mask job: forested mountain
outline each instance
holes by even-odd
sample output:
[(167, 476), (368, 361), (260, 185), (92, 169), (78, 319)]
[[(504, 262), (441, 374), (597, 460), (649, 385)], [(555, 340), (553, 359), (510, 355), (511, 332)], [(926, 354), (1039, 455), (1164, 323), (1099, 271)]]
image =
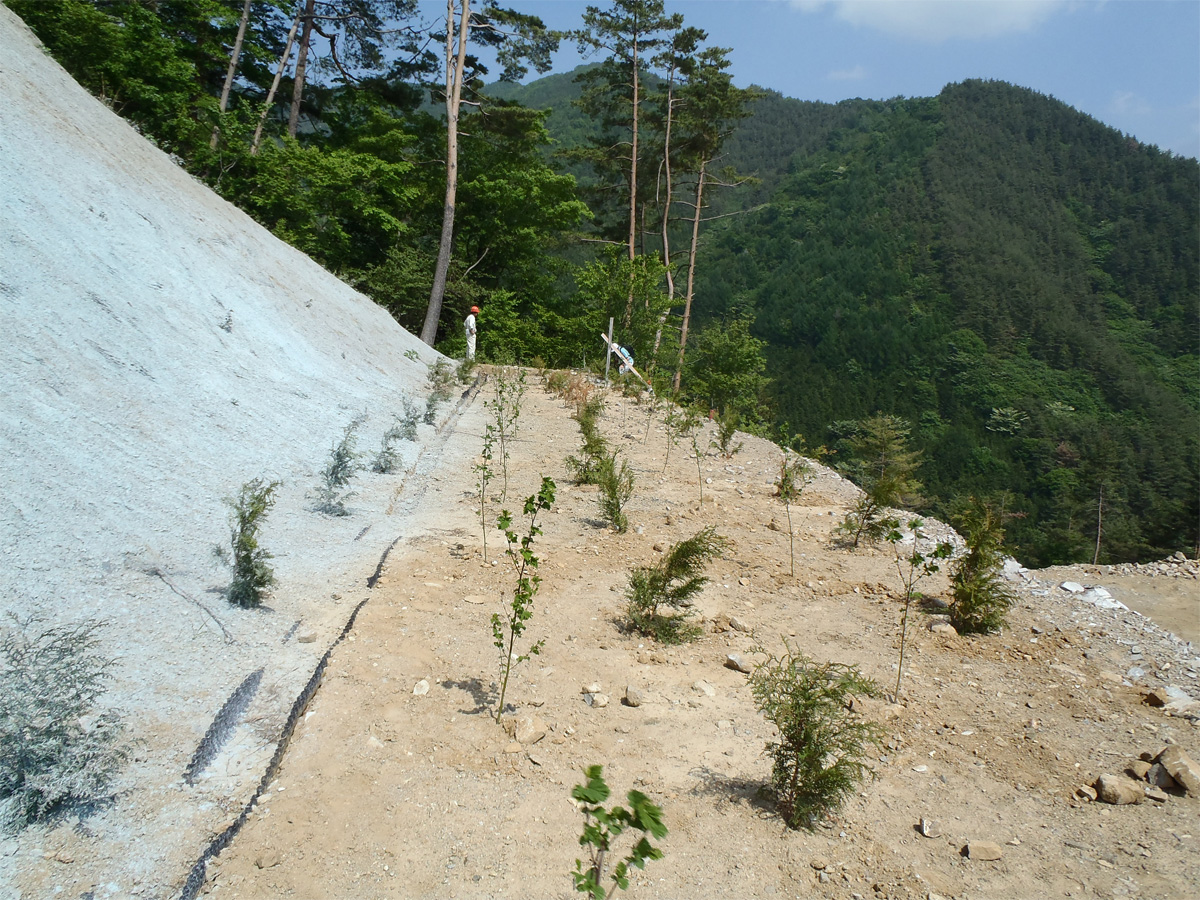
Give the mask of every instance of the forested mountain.
[[(705, 248), (698, 294), (701, 316), (720, 316), (745, 303), (757, 313), (756, 333), (768, 343), (777, 420), (786, 420), (814, 441), (836, 445), (844, 421), (882, 411), (907, 417), (926, 456), (922, 474), (935, 509), (944, 513), (950, 497), (1011, 491), (1011, 508), (1026, 515), (1009, 526), (1028, 559), (1039, 562), (1088, 557), (1102, 517), (1102, 556), (1145, 556), (1196, 543), (1197, 431), (1200, 424), (1198, 163), (1146, 147), (1046, 96), (1003, 83), (974, 81), (949, 86), (937, 98), (837, 104), (795, 104), (789, 120), (803, 136), (765, 207), (715, 224)], [(730, 146), (731, 161), (747, 170), (760, 144), (779, 139), (784, 101), (757, 141), (759, 110)], [(781, 167), (758, 161), (769, 185)]]
[[(630, 32), (649, 21), (628, 11), (661, 11), (660, 0), (619, 0), (588, 26), (596, 45), (614, 48), (598, 65), (521, 84), (484, 85), (485, 68), (469, 53), (455, 83), (470, 98), (459, 121), (442, 110), (443, 34), (417, 28), (410, 0), (318, 0), (284, 7), (265, 0), (201, 0), (152, 5), (126, 0), (7, 0), (73, 74), (213, 188), (418, 331), (436, 292), (435, 266), (447, 265), (445, 295), (430, 341), (449, 354), (462, 350), (461, 316), (478, 304), (484, 357), (573, 366), (597, 358), (596, 332), (616, 317), (622, 341), (680, 402), (836, 451), (834, 465), (844, 460), (856, 423), (879, 412), (904, 417), (923, 460), (926, 509), (945, 516), (966, 496), (1008, 497), (1009, 535), (1025, 562), (1144, 559), (1197, 548), (1200, 498), (1200, 172), (1197, 162), (1146, 146), (1049, 97), (1001, 82), (967, 81), (932, 97), (820, 104), (732, 86), (726, 52), (671, 17), (659, 17), (630, 54)], [(462, 33), (499, 41), (490, 19), (505, 11), (477, 2)], [(330, 40), (306, 72), (294, 45)], [(509, 50), (544, 59), (545, 35)]]

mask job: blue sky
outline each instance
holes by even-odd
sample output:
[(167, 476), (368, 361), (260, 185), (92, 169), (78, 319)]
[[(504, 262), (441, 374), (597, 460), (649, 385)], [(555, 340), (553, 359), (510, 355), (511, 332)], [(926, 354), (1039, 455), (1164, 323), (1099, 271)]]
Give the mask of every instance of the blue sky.
[[(667, 12), (683, 12), (686, 23), (709, 31), (709, 43), (730, 48), (736, 83), (754, 83), (796, 98), (831, 102), (858, 97), (933, 96), (949, 83), (971, 78), (1000, 79), (1051, 95), (1121, 131), (1181, 155), (1200, 157), (1200, 0), (666, 0)], [(502, 0), (502, 5), (541, 16), (550, 28), (577, 28), (587, 3), (567, 0)], [(573, 47), (565, 45), (555, 58), (555, 71), (567, 71), (582, 61)], [(445, 10), (445, 4), (422, 1), (423, 11)]]

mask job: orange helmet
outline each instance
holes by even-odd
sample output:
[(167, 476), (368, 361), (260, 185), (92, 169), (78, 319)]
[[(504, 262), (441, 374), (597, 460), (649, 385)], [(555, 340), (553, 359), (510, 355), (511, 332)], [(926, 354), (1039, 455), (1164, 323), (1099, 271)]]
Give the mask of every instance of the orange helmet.
[(480, 313), (480, 310), (478, 306), (473, 306), (469, 309), (472, 314), (476, 314)]

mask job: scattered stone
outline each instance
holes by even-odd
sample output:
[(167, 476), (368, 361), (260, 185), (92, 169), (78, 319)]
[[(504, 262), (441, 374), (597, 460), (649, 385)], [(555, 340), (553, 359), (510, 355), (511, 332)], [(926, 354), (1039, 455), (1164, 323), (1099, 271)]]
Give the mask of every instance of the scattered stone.
[(921, 818), (919, 822), (919, 830), (922, 835), (927, 838), (937, 838), (941, 836), (942, 832), (939, 823), (935, 820), (925, 818)]
[(715, 697), (716, 691), (712, 685), (706, 681), (701, 680), (694, 683), (692, 687), (693, 691), (704, 694), (707, 697)]
[(965, 848), (965, 855), (972, 860), (993, 861), (1001, 859), (1002, 855), (1002, 849), (1000, 845), (994, 842), (986, 841), (970, 841)]
[(583, 695), (585, 703), (589, 706), (595, 708), (604, 708), (609, 704), (610, 699), (606, 694), (598, 693), (587, 693)]
[(257, 856), (255, 860), (255, 866), (259, 869), (266, 869), (271, 868), (279, 864), (280, 860), (278, 851), (270, 849), (264, 851)]
[(1146, 781), (1154, 787), (1164, 790), (1169, 790), (1178, 789), (1179, 785), (1166, 769), (1161, 763), (1154, 763), (1149, 769), (1146, 775)]
[(1102, 609), (1113, 610), (1129, 610), (1126, 605), (1114, 599), (1110, 593), (1103, 587), (1093, 587), (1078, 595), (1079, 599)]
[(1141, 785), (1124, 776), (1111, 774), (1101, 774), (1094, 784), (1099, 800), (1110, 804), (1119, 805), (1136, 804), (1142, 802), (1145, 796)]
[(1075, 594), (1084, 592), (1085, 588), (1080, 584), (1072, 581), (1065, 581), (1060, 584), (1061, 589), (1070, 593)]
[(1146, 777), (1151, 767), (1150, 763), (1140, 760), (1136, 760), (1126, 767), (1125, 771), (1128, 775), (1136, 780), (1146, 780)]
[(536, 716), (523, 715), (516, 719), (513, 735), (516, 741), (526, 747), (531, 746), (545, 737), (547, 732), (546, 723)]
[(308, 631), (301, 634), (297, 637), (297, 642), (306, 644), (311, 643), (315, 643), (317, 639), (317, 635), (315, 631)]
[(475, 605), (481, 605), (489, 602), (490, 598), (484, 595), (468, 595), (463, 597), (464, 602)]
[(661, 553), (665, 551), (665, 545), (661, 542), (656, 542), (653, 546), (653, 551)]
[(602, 689), (601, 684), (594, 682), (590, 684), (582, 686), (580, 692), (584, 694), (593, 694), (600, 693)]
[(1157, 802), (1164, 803), (1168, 801), (1170, 795), (1156, 787), (1148, 785), (1144, 789), (1145, 796)]
[(820, 857), (817, 857), (810, 861), (810, 866), (815, 870), (819, 871), (824, 870), (829, 866), (826, 860)]
[(1181, 688), (1171, 685), (1152, 689), (1143, 696), (1144, 702), (1152, 707), (1161, 708), (1166, 712), (1172, 715), (1185, 715), (1194, 714), (1200, 707), (1200, 702), (1195, 700)]
[(505, 746), (504, 752), (507, 754), (516, 754), (521, 753), (523, 749), (520, 743), (516, 741), (513, 741)]
[(1075, 795), (1077, 798), (1092, 801), (1096, 801), (1098, 796), (1097, 791), (1091, 786), (1087, 785), (1083, 785), (1076, 788)]
[(643, 695), (641, 691), (633, 685), (628, 685), (625, 691), (624, 701), (626, 705), (636, 708), (641, 706), (643, 699)]
[(930, 632), (938, 634), (944, 634), (950, 636), (957, 636), (958, 633), (954, 626), (948, 622), (934, 623), (930, 628)]
[(731, 615), (728, 620), (730, 629), (743, 633), (749, 633), (751, 630), (750, 626), (738, 618)]
[(1190, 794), (1194, 796), (1200, 796), (1200, 767), (1177, 745), (1171, 745), (1162, 751), (1155, 761), (1163, 766), (1169, 775)]
[(730, 618), (727, 614), (719, 613), (711, 619), (712, 627), (713, 633), (722, 633), (730, 630)]
[(830, 874), (824, 871), (820, 871), (818, 874), (818, 879), (819, 883), (824, 884), (828, 883), (831, 879)]
[(728, 654), (724, 663), (725, 667), (744, 674), (749, 674), (753, 671), (753, 667), (738, 654)]
[(421, 696), (426, 694), (429, 692), (430, 686), (428, 680), (423, 679), (418, 681), (414, 687), (412, 693), (416, 696)]

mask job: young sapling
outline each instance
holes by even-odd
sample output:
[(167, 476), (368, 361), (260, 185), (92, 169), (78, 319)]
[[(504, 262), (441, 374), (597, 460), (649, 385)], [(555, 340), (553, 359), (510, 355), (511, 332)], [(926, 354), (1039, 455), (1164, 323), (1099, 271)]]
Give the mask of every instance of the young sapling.
[(275, 502), (275, 492), (282, 482), (277, 481), (267, 482), (260, 478), (243, 484), (239, 496), (223, 498), (231, 512), (230, 519), (231, 538), (229, 550), (220, 545), (213, 546), (214, 555), (232, 568), (233, 578), (226, 592), (230, 603), (247, 608), (259, 606), (276, 579), (269, 561), (273, 556), (258, 544), (259, 531), (268, 512)]
[(533, 614), (533, 603), (542, 579), (537, 573), (539, 559), (532, 551), (534, 540), (543, 533), (537, 523), (538, 513), (549, 510), (555, 499), (556, 484), (548, 477), (543, 477), (538, 493), (527, 498), (523, 510), (528, 522), (525, 534), (519, 536), (513, 527), (513, 519), (508, 510), (502, 510), (497, 527), (503, 531), (508, 545), (506, 553), (512, 565), (515, 582), (512, 598), (504, 613), (494, 613), (490, 619), (494, 645), (501, 655), (500, 671), (501, 677), (500, 691), (495, 718), (499, 724), (503, 714), (506, 693), (513, 667), (539, 654), (544, 644), (544, 639), (536, 641), (525, 653), (516, 655), (516, 642), (524, 633)]
[(908, 523), (913, 539), (912, 554), (902, 556), (899, 546), (903, 536), (898, 528), (893, 528), (885, 537), (895, 550), (895, 562), (904, 594), (904, 610), (902, 615), (898, 670), (894, 698), (898, 700), (903, 672), (908, 622), (911, 605), (917, 594), (916, 586), (920, 581), (937, 573), (940, 568), (940, 562), (950, 557), (953, 551), (952, 545), (944, 541), (940, 542), (927, 554), (921, 552), (920, 543), (923, 537), (921, 530), (923, 522), (920, 518), (914, 518)]
[[(604, 804), (611, 792), (603, 777), (601, 765), (590, 765), (584, 771), (587, 783), (573, 787), (571, 794), (584, 816), (584, 826), (578, 843), (587, 848), (588, 860), (576, 859), (573, 875), (575, 891), (596, 900), (609, 900), (618, 889), (628, 889), (630, 867), (644, 869), (646, 861), (662, 859), (662, 851), (651, 843), (650, 838), (663, 839), (668, 831), (663, 821), (662, 810), (641, 792), (634, 790), (627, 794), (628, 809), (618, 806), (606, 809)], [(619, 860), (611, 874), (611, 887), (605, 888), (605, 876), (616, 841), (627, 829), (641, 832), (628, 853)]]

